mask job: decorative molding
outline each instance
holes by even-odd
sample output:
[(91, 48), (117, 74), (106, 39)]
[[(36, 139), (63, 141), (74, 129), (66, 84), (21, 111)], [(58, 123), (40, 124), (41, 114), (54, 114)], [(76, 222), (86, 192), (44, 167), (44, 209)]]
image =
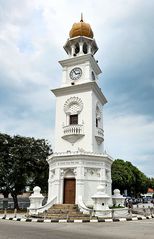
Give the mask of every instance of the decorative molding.
[(55, 169), (51, 170), (50, 171), (50, 180), (54, 178), (55, 174)]
[(78, 114), (82, 111), (83, 107), (83, 103), (81, 99), (78, 97), (71, 97), (65, 102), (64, 107), (64, 112), (68, 115), (74, 114)]
[(77, 176), (77, 168), (74, 168), (73, 171), (74, 175)]
[(80, 162), (69, 161), (71, 160), (67, 161), (67, 160), (63, 162), (59, 162), (58, 165), (60, 166), (64, 166), (67, 165), (65, 166), (74, 165), (78, 165), (79, 163)]
[(52, 90), (52, 91), (56, 97), (65, 95), (72, 94), (80, 93), (93, 90), (96, 95), (98, 98), (101, 104), (103, 105), (107, 103), (107, 100), (103, 94), (97, 83), (93, 81), (94, 82), (88, 82), (86, 83), (73, 85), (73, 87), (71, 86), (63, 87), (55, 89)]
[(59, 63), (60, 63), (62, 67), (66, 67), (71, 66), (82, 64), (88, 61), (96, 73), (96, 75), (98, 75), (102, 72), (95, 59), (91, 54), (86, 54), (84, 55), (72, 58), (69, 58), (65, 60), (59, 61)]
[(100, 168), (85, 168), (84, 171), (84, 176), (98, 177), (100, 177)]
[(49, 164), (50, 168), (54, 169), (60, 166), (68, 167), (72, 165), (84, 165), (85, 167), (94, 166), (95, 168), (98, 167), (110, 169), (112, 163), (112, 159), (109, 155), (105, 154), (100, 154), (88, 152), (82, 152), (82, 153), (78, 151), (67, 151), (69, 152), (65, 152), (55, 153), (49, 156), (47, 160)]
[(60, 177), (64, 177), (65, 171), (64, 169), (60, 169)]
[(62, 168), (64, 169), (60, 169), (60, 177), (63, 178), (64, 178), (68, 176), (67, 174), (71, 173), (69, 174), (75, 177), (77, 173), (77, 172), (76, 168)]

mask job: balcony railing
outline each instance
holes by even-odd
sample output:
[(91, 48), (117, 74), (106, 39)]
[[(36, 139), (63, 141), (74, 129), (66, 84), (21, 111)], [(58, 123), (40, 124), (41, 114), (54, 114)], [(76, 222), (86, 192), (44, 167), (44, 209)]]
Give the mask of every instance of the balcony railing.
[(100, 144), (104, 141), (104, 130), (101, 128), (97, 128), (96, 126), (95, 137), (97, 141), (99, 145)]
[(64, 126), (63, 129), (63, 134), (62, 138), (72, 143), (74, 143), (80, 138), (84, 136), (84, 132), (83, 125), (79, 125), (79, 124), (74, 125), (72, 124), (73, 125)]

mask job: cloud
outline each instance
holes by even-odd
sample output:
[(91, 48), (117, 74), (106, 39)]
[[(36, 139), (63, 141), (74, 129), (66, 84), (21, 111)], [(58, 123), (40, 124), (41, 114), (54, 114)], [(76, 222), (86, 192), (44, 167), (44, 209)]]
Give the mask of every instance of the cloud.
[(105, 128), (105, 146), (114, 158), (118, 157), (129, 160), (139, 167), (148, 175), (152, 176), (152, 159), (154, 156), (153, 145), (154, 122), (153, 124), (154, 110), (153, 108), (154, 102), (153, 92), (154, 88), (154, 70), (153, 66), (154, 56), (154, 48), (153, 44), (154, 38), (153, 18), (154, 2), (141, 0), (127, 0), (123, 1), (119, 0), (96, 0), (73, 1), (67, 0), (61, 1), (39, 0), (23, 1), (13, 0), (1, 1), (0, 10), (0, 120), (0, 130), (6, 133), (48, 138), (53, 140), (55, 109), (55, 99), (49, 89), (59, 87), (61, 79), (61, 68), (58, 63), (58, 61), (67, 57), (63, 47), (68, 37), (72, 24), (80, 20), (80, 13), (83, 12), (84, 20), (91, 24), (97, 44), (100, 48), (96, 56), (104, 73), (100, 77), (100, 85), (109, 102), (105, 107), (104, 116), (105, 120), (104, 124)]
[[(38, 120), (34, 115), (30, 115), (26, 112), (22, 112), (22, 117), (20, 114), (20, 117), (16, 117), (12, 114), (8, 114), (8, 116), (5, 111), (1, 111), (0, 113), (1, 125), (2, 130), (3, 128), (3, 133), (8, 133), (11, 135), (19, 135), (32, 137), (39, 138), (44, 138), (48, 140), (52, 145), (53, 148), (54, 136), (54, 129), (51, 129), (51, 125), (48, 123), (51, 121), (52, 117), (51, 113), (47, 115), (47, 116), (46, 120), (45, 118), (42, 119), (40, 114), (40, 116)], [(42, 121), (44, 122), (44, 126), (43, 127)]]
[[(99, 61), (104, 70), (104, 77), (101, 81), (107, 95), (111, 96), (112, 106), (116, 109), (122, 105), (127, 105), (127, 110), (139, 114), (145, 114), (149, 117), (154, 117), (154, 111), (152, 107), (154, 103), (153, 91), (154, 81), (154, 70), (153, 66), (154, 54), (154, 47), (152, 43), (154, 41), (153, 14), (154, 3), (150, 2), (140, 1), (141, 2), (135, 1), (133, 5), (131, 0), (127, 14), (117, 16), (114, 21), (110, 20), (108, 24), (107, 32), (104, 33), (104, 57), (100, 57)], [(127, 8), (124, 8), (124, 13), (125, 11)]]
[(105, 120), (104, 123), (105, 127), (105, 147), (110, 154), (116, 158), (120, 158), (125, 160), (130, 161), (148, 175), (151, 176), (153, 175), (153, 163), (152, 159), (154, 154), (154, 143), (153, 139), (154, 131), (154, 121), (150, 121), (143, 116), (139, 115), (120, 115), (118, 116), (113, 113), (108, 113), (106, 110), (106, 116), (104, 116)]

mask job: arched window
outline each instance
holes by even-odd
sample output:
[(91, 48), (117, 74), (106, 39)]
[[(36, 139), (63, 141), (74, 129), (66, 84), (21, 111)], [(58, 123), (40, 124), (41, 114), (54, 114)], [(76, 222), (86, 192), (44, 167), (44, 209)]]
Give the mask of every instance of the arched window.
[(97, 103), (96, 108), (96, 127), (99, 128), (100, 127), (101, 113), (100, 107), (99, 107)]
[(96, 119), (96, 126), (98, 129), (98, 122), (99, 122), (97, 118)]
[(78, 54), (80, 50), (79, 45), (80, 44), (76, 43), (75, 48), (75, 54)]
[(87, 45), (84, 41), (83, 48), (83, 53), (86, 54), (87, 54), (88, 51), (87, 46)]
[(78, 115), (79, 115), (83, 108), (83, 104), (81, 99), (77, 97), (72, 97), (70, 98), (65, 102), (64, 107), (64, 112), (66, 113), (67, 117), (67, 122), (69, 125), (78, 124)]

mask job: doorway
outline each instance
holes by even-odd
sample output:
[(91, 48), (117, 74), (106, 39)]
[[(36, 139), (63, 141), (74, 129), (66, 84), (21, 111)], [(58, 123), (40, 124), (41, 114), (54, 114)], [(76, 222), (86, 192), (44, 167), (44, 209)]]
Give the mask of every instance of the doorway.
[(64, 178), (64, 194), (63, 203), (66, 204), (75, 204), (75, 196), (76, 186), (76, 182), (75, 178)]

